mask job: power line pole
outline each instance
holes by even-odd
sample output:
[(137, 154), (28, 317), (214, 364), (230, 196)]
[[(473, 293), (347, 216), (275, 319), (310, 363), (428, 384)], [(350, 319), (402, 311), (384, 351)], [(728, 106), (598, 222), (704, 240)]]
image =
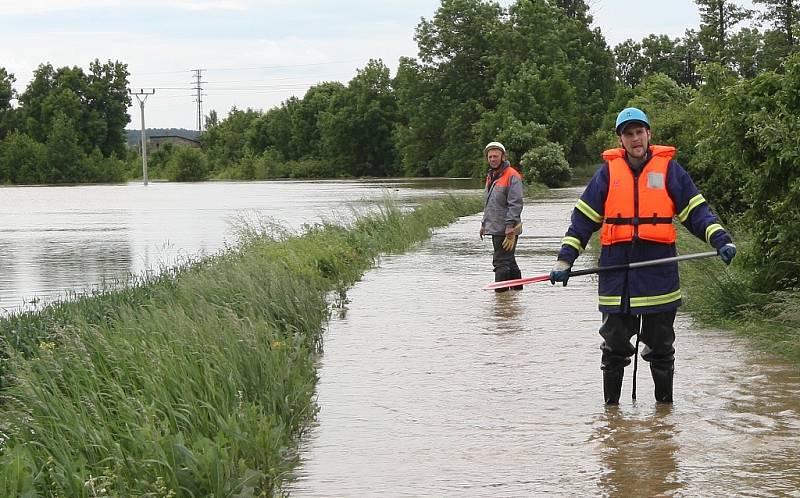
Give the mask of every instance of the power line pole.
[(202, 80), (202, 73), (206, 69), (196, 69), (191, 71), (194, 73), (195, 83), (194, 91), (196, 91), (197, 113), (197, 127), (198, 131), (203, 131), (202, 122), (202, 86), (201, 88)]
[(149, 95), (153, 95), (155, 93), (155, 89), (151, 89), (151, 91), (145, 91), (141, 89), (137, 92), (128, 91), (136, 97), (140, 104), (141, 116), (141, 150), (143, 165), (143, 184), (148, 186), (147, 163), (147, 152), (145, 126), (145, 103)]

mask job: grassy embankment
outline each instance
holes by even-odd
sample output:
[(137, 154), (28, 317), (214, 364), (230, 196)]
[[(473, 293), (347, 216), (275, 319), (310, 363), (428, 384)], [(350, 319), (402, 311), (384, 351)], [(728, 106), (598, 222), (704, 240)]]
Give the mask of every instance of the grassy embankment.
[(329, 300), (343, 294), (382, 253), (400, 252), (430, 235), (430, 230), (482, 209), (480, 196), (436, 199), (405, 215), (390, 204), (345, 226), (324, 223), (311, 227), (303, 237), (270, 236), (268, 228), (246, 231), (241, 246), (214, 257), (178, 268), (120, 290), (101, 293), (0, 320), (0, 334), (7, 354), (1, 364), (3, 405), (0, 414), (0, 496), (228, 496), (272, 494), (294, 462), (297, 439), (314, 415), (315, 355), (320, 351), (322, 330), (329, 315)]
[[(704, 325), (715, 326), (735, 331), (752, 339), (763, 349), (783, 356), (800, 366), (800, 294), (797, 290), (769, 293), (761, 293), (753, 289), (750, 280), (753, 270), (747, 263), (747, 256), (751, 244), (746, 235), (737, 231), (734, 236), (739, 253), (728, 268), (716, 258), (689, 263), (682, 267), (682, 288), (687, 296), (685, 310), (690, 311), (697, 320)], [(709, 247), (685, 232), (681, 235), (681, 253), (708, 251)]]

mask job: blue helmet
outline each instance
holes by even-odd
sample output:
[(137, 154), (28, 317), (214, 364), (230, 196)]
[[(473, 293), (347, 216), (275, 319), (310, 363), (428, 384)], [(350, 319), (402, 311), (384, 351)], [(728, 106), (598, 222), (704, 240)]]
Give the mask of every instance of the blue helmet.
[(645, 113), (639, 109), (634, 107), (630, 107), (622, 110), (617, 116), (615, 128), (617, 135), (620, 135), (622, 130), (627, 123), (632, 122), (639, 122), (649, 129), (650, 127), (649, 121)]

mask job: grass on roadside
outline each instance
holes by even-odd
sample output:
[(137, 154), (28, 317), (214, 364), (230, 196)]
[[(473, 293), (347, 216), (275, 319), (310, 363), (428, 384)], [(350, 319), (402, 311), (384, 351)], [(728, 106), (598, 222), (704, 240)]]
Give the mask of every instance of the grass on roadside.
[[(754, 288), (752, 277), (754, 271), (748, 263), (748, 255), (752, 245), (746, 234), (736, 232), (735, 237), (738, 253), (731, 265), (726, 267), (717, 257), (683, 266), (681, 276), (684, 293), (688, 295), (685, 308), (701, 323), (733, 330), (751, 338), (763, 349), (784, 356), (800, 366), (800, 293), (795, 290), (767, 293), (760, 292)], [(707, 251), (709, 247), (687, 233), (682, 233), (681, 244), (682, 253)]]
[(273, 238), (264, 227), (243, 232), (242, 245), (225, 253), (164, 272), (155, 278), (137, 281), (123, 290), (102, 292), (0, 320), (0, 337), (4, 341), (0, 422), (0, 496), (245, 496), (274, 493), (294, 463), (297, 439), (314, 415), (315, 362), (329, 310), (326, 296), (332, 292), (344, 293), (382, 253), (402, 251), (430, 235), (431, 230), (482, 209), (480, 197), (447, 197), (429, 202), (405, 215), (391, 202), (345, 226), (323, 223), (310, 227), (302, 237)]

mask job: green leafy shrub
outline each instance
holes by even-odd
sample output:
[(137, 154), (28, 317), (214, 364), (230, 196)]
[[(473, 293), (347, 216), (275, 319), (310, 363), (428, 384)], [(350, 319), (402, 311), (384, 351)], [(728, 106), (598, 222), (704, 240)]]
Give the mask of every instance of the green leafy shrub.
[(167, 177), (173, 181), (198, 181), (206, 179), (208, 171), (208, 161), (205, 154), (199, 149), (187, 147), (176, 147), (167, 165)]
[(552, 143), (548, 143), (539, 147), (535, 147), (524, 154), (521, 161), (527, 181), (538, 181), (550, 187), (556, 187), (564, 185), (571, 179), (572, 171), (569, 164), (566, 159), (562, 148), (558, 144)]

